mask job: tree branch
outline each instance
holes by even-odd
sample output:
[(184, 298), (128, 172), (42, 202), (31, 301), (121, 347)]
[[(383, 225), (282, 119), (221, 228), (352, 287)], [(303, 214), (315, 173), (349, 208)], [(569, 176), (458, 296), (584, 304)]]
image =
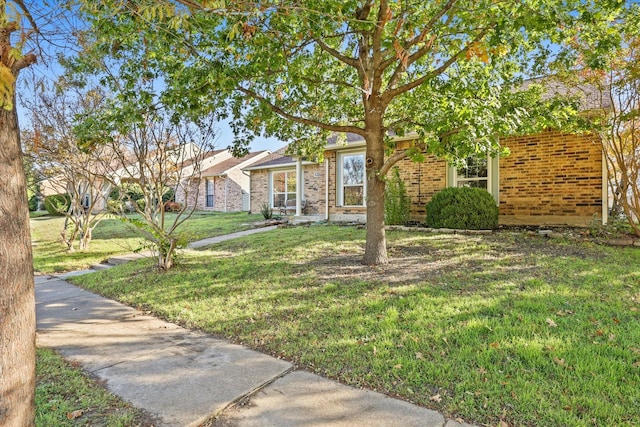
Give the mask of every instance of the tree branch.
[(419, 86), (426, 81), (441, 74), (449, 68), (453, 64), (464, 54), (471, 48), (471, 46), (479, 41), (493, 28), (495, 24), (486, 28), (481, 31), (459, 51), (448, 59), (448, 60), (439, 67), (434, 70), (411, 82), (397, 88), (390, 89), (383, 94), (383, 101), (386, 103), (390, 103), (397, 95), (411, 90)]
[(340, 61), (354, 68), (359, 68), (359, 61), (355, 58), (344, 55), (333, 48), (329, 46), (323, 41), (319, 39), (313, 39), (322, 50)]
[(344, 133), (354, 133), (364, 137), (365, 133), (364, 129), (354, 126), (348, 126), (332, 125), (318, 121), (298, 116), (288, 113), (281, 108), (274, 104), (264, 97), (256, 92), (246, 88), (238, 87), (237, 89), (241, 92), (263, 103), (276, 114), (287, 119), (298, 123), (316, 127), (326, 130)]
[(387, 158), (387, 159), (383, 164), (379, 171), (379, 175), (383, 177), (387, 174), (392, 167), (399, 161), (406, 157), (407, 150), (403, 150), (398, 152)]

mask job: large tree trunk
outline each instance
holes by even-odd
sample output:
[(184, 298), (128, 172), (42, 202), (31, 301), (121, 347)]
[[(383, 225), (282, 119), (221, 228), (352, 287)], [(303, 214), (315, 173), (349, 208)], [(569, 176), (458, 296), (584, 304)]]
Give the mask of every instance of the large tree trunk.
[(367, 137), (366, 166), (367, 192), (366, 197), (367, 211), (366, 240), (365, 253), (362, 263), (368, 265), (379, 265), (388, 263), (386, 244), (384, 217), (384, 207), (385, 181), (379, 176), (379, 172), (384, 163), (384, 151), (383, 136), (381, 132), (373, 132)]
[(30, 232), (25, 176), (22, 163), (18, 123), (15, 108), (10, 111), (0, 107), (0, 259), (0, 425), (15, 427), (30, 426), (34, 425), (35, 409), (35, 305)]

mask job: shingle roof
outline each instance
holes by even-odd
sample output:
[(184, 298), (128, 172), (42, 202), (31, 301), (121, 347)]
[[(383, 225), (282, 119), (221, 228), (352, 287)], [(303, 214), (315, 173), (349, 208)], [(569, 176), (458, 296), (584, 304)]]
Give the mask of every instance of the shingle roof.
[(577, 96), (579, 99), (581, 111), (585, 111), (601, 109), (610, 109), (612, 105), (609, 97), (604, 96), (604, 93), (594, 85), (589, 83), (579, 83), (571, 84), (563, 82), (553, 76), (548, 77), (536, 78), (524, 81), (521, 87), (523, 89), (527, 89), (533, 84), (539, 84), (544, 88), (543, 99), (549, 99), (557, 95), (567, 96)]
[(250, 153), (240, 158), (232, 157), (224, 161), (214, 165), (202, 171), (201, 174), (203, 176), (215, 176), (224, 175), (226, 172), (234, 167), (246, 162), (259, 155), (264, 153), (268, 150), (259, 151)]

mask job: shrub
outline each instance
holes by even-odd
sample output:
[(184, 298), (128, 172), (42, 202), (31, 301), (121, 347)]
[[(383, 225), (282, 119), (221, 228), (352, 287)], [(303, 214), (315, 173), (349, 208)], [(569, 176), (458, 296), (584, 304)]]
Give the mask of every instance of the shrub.
[(492, 196), (486, 190), (478, 188), (462, 187), (460, 188), (448, 188), (436, 193), (426, 207), (427, 214), (426, 223), (429, 227), (438, 228), (465, 229), (495, 229), (498, 224), (498, 209)]
[(385, 223), (389, 225), (402, 225), (408, 222), (410, 213), (410, 206), (411, 202), (410, 197), (407, 196), (405, 184), (400, 177), (400, 171), (398, 167), (394, 167), (391, 178), (388, 181), (386, 186), (384, 206), (385, 214)]
[(146, 206), (146, 202), (144, 198), (141, 198), (134, 201), (140, 211), (144, 211)]
[(263, 216), (265, 220), (272, 219), (273, 217), (273, 209), (268, 206), (268, 204), (264, 203), (263, 203), (261, 207), (261, 213)]
[(44, 202), (44, 206), (49, 215), (56, 216), (61, 216), (65, 214), (69, 209), (71, 202), (71, 197), (67, 194), (58, 194), (56, 195), (51, 195), (46, 197)]
[(170, 201), (166, 201), (164, 204), (164, 208), (165, 212), (180, 212), (183, 208), (182, 204), (176, 202)]
[(28, 201), (28, 205), (29, 211), (33, 212), (38, 210), (38, 200), (39, 198), (37, 194), (32, 194)]
[(169, 188), (163, 193), (162, 200), (164, 203), (169, 202), (175, 202), (175, 189), (171, 188)]

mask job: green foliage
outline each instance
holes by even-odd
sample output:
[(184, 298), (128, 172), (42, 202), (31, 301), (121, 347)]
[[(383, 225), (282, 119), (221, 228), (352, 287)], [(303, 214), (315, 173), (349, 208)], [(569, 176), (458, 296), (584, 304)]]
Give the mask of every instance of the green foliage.
[(438, 228), (463, 229), (479, 230), (484, 229), (495, 229), (498, 224), (498, 209), (492, 196), (485, 189), (465, 187), (458, 188), (451, 187), (436, 193), (426, 207), (427, 214), (426, 223), (429, 227)]
[(51, 215), (56, 216), (62, 216), (69, 210), (71, 202), (71, 197), (67, 194), (59, 194), (57, 195), (51, 195), (46, 197), (44, 201), (44, 207), (47, 212)]
[(39, 198), (37, 194), (33, 194), (29, 197), (28, 204), (29, 211), (33, 212), (37, 210), (38, 208), (38, 202)]
[(163, 203), (170, 202), (174, 202), (175, 200), (175, 189), (173, 188), (167, 188), (164, 193), (163, 192), (162, 199)]
[(394, 167), (392, 171), (392, 176), (388, 180), (386, 184), (385, 197), (385, 223), (389, 225), (402, 225), (409, 221), (411, 199), (407, 194), (405, 184), (400, 175), (400, 171), (398, 167)]
[(272, 219), (273, 217), (273, 209), (269, 207), (270, 206), (266, 203), (263, 203), (261, 207), (261, 213), (264, 219), (267, 220)]

